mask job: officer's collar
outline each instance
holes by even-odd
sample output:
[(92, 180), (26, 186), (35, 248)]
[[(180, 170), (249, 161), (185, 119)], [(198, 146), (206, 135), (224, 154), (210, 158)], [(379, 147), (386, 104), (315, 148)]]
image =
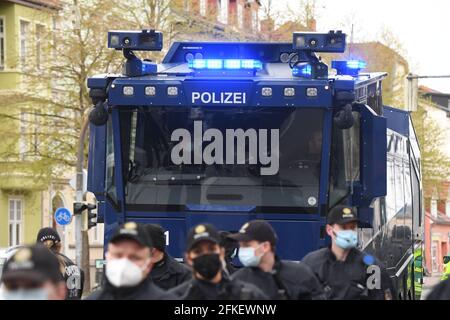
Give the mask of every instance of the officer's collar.
[(246, 269), (248, 268), (255, 272), (265, 274), (274, 274), (279, 272), (281, 268), (282, 264), (282, 260), (276, 255), (275, 256), (275, 261), (273, 266), (271, 270), (267, 272), (263, 270), (258, 266), (246, 267)]
[(230, 282), (230, 279), (222, 269), (222, 275), (221, 279), (219, 283), (213, 283), (209, 281), (205, 280), (199, 279), (196, 277), (193, 278), (194, 281), (201, 285), (209, 286), (210, 287), (214, 287), (224, 285), (222, 284)]
[(119, 298), (122, 297), (128, 297), (138, 293), (141, 289), (145, 287), (150, 285), (152, 282), (150, 278), (148, 277), (142, 281), (137, 285), (132, 287), (116, 287), (111, 284), (107, 278), (106, 276), (105, 278), (105, 290), (111, 293)]
[(159, 268), (165, 265), (167, 261), (167, 253), (164, 253), (163, 258), (161, 260), (154, 264), (154, 268)]
[[(345, 260), (339, 262), (349, 262), (353, 261), (354, 258), (358, 251), (359, 250), (355, 248), (351, 248)], [(331, 249), (331, 245), (329, 245), (328, 248), (328, 254), (329, 258), (333, 261), (338, 261), (335, 255)]]
[(282, 260), (280, 259), (278, 255), (275, 255), (275, 261), (272, 272), (275, 273), (279, 272), (281, 268), (282, 264)]

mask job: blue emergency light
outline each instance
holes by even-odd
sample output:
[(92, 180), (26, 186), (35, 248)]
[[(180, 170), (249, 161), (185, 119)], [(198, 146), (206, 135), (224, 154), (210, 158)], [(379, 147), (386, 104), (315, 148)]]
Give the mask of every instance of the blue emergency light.
[(298, 77), (308, 78), (312, 78), (312, 74), (313, 72), (311, 64), (307, 63), (301, 63), (294, 66), (294, 68), (292, 70), (293, 76)]
[(358, 76), (358, 75), (361, 70), (366, 68), (367, 66), (366, 62), (358, 60), (341, 60), (339, 61), (332, 61), (332, 68), (336, 69), (338, 75), (343, 75)]
[(262, 62), (258, 60), (250, 59), (193, 59), (188, 62), (189, 69), (198, 70), (256, 70), (262, 70)]

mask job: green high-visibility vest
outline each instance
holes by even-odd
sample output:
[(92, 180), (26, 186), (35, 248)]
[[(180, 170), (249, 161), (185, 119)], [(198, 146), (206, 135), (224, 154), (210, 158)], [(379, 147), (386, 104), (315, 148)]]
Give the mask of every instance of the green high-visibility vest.
[(449, 278), (450, 274), (450, 261), (445, 264), (444, 265), (443, 276), (442, 274), (441, 280), (447, 280)]

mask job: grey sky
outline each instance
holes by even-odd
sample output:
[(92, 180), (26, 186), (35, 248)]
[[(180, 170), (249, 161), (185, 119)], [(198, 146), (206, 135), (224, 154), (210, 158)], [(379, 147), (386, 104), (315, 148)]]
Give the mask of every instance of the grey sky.
[[(450, 75), (450, 0), (431, 0), (427, 1), (411, 0), (318, 0), (318, 22), (317, 27), (318, 31), (327, 31), (333, 29), (341, 29), (350, 34), (351, 25), (353, 21), (356, 40), (376, 40), (384, 28), (390, 29), (401, 42), (407, 54), (406, 57), (410, 65), (411, 70), (422, 75)], [(438, 90), (450, 93), (450, 78), (440, 80), (422, 80), (421, 83)], [(272, 0), (277, 10), (285, 11), (288, 5), (291, 9), (299, 8), (300, 0)]]

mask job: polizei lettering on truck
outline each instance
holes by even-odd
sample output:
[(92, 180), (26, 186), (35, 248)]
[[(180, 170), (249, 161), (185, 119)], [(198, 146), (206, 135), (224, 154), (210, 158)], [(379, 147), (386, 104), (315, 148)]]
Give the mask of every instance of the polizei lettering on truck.
[(219, 92), (221, 93), (215, 92), (197, 92), (193, 91), (191, 96), (191, 100), (192, 104), (198, 104), (199, 102), (203, 104), (246, 104), (246, 92)]

